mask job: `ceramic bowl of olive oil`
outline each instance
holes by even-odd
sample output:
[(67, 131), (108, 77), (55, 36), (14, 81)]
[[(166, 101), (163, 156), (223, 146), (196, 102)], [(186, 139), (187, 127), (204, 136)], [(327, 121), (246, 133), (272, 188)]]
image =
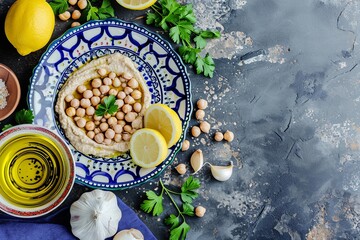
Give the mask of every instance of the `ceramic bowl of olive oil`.
[(75, 163), (71, 151), (65, 142), (55, 133), (43, 127), (26, 124), (16, 126), (0, 133), (0, 210), (10, 215), (25, 218), (29, 218), (41, 216), (51, 212), (57, 208), (67, 197), (73, 187), (75, 176)]

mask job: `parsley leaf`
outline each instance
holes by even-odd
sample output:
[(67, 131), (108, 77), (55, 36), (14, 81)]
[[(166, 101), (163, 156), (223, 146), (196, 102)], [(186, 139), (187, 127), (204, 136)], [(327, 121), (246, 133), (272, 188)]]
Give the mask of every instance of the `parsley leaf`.
[(65, 12), (69, 7), (68, 1), (66, 0), (52, 0), (49, 4), (53, 10), (54, 14), (57, 15)]
[(179, 217), (174, 215), (175, 214), (171, 214), (171, 215), (166, 218), (165, 218), (164, 222), (166, 223), (164, 224), (171, 225), (171, 229), (170, 227), (171, 230), (178, 226), (180, 222), (180, 221)]
[(213, 60), (209, 54), (205, 54), (207, 55), (203, 58), (199, 57), (197, 58), (195, 63), (196, 71), (198, 74), (203, 73), (205, 77), (206, 76), (207, 76), (211, 78), (213, 77), (213, 73), (215, 68), (215, 64)]
[(105, 19), (116, 16), (115, 15), (114, 10), (112, 7), (110, 0), (103, 0), (102, 4), (98, 11), (99, 19)]
[(109, 114), (111, 115), (115, 113), (118, 109), (118, 105), (116, 103), (115, 105), (116, 99), (114, 95), (109, 95), (109, 96), (104, 98), (104, 103), (100, 104), (98, 108), (96, 109), (95, 114), (98, 116), (102, 116), (108, 113)]
[(14, 126), (11, 124), (7, 124), (3, 126), (2, 131), (4, 131)]
[(151, 213), (152, 211), (152, 215), (155, 216), (159, 215), (163, 212), (162, 199), (162, 194), (159, 196), (154, 192), (150, 190), (151, 191), (147, 191), (146, 194), (148, 199), (143, 201), (143, 202), (140, 206), (140, 207), (143, 211), (147, 213)]
[(196, 48), (201, 49), (205, 48), (207, 43), (205, 39), (200, 35), (198, 37), (197, 35), (194, 39), (195, 45), (196, 43)]
[(29, 124), (33, 123), (34, 116), (32, 111), (31, 110), (27, 110), (23, 109), (19, 111), (15, 114), (15, 120), (17, 124)]
[(182, 213), (189, 216), (194, 216), (194, 208), (191, 204), (187, 203), (185, 203), (182, 205), (183, 209)]
[(193, 199), (197, 198), (198, 197), (198, 193), (194, 192), (200, 187), (200, 183), (199, 180), (194, 178), (191, 175), (183, 184), (181, 188), (181, 198), (183, 202), (188, 203), (192, 203)]
[(190, 229), (190, 226), (184, 221), (181, 225), (177, 227), (172, 230), (171, 229), (170, 236), (170, 240), (183, 240), (185, 239), (187, 234)]

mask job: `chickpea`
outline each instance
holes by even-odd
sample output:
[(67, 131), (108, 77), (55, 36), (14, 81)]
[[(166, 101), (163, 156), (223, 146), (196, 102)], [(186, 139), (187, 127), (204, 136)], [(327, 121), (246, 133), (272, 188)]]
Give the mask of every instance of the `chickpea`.
[(78, 108), (76, 111), (76, 116), (80, 117), (84, 117), (85, 115), (85, 109), (83, 108)]
[(98, 116), (96, 115), (92, 118), (96, 121), (100, 121), (102, 118), (102, 116)]
[(106, 122), (102, 122), (104, 123), (101, 123), (99, 127), (102, 132), (105, 132), (109, 127), (107, 123)]
[(103, 77), (107, 74), (107, 70), (103, 68), (99, 68), (101, 69), (97, 69), (99, 70), (97, 71), (99, 75)]
[(113, 126), (113, 129), (115, 133), (121, 133), (123, 131), (123, 127), (119, 124), (117, 124)]
[(100, 78), (96, 78), (91, 81), (91, 86), (94, 88), (99, 88), (102, 84), (102, 80)]
[(114, 72), (110, 72), (108, 76), (110, 79), (114, 80), (116, 77), (116, 73)]
[(123, 133), (122, 135), (122, 139), (125, 141), (129, 141), (131, 139), (131, 135), (128, 133)]
[(206, 208), (205, 208), (201, 206), (197, 206), (195, 209), (195, 215), (198, 217), (203, 217), (206, 211)]
[(72, 16), (72, 19), (76, 20), (80, 18), (81, 16), (81, 12), (78, 10), (74, 10), (72, 13), (71, 18)]
[(93, 139), (95, 135), (94, 131), (88, 131), (86, 135), (91, 139)]
[(77, 92), (81, 94), (86, 91), (87, 88), (85, 87), (87, 86), (81, 85), (80, 84), (77, 88)]
[(117, 112), (115, 116), (116, 116), (116, 118), (120, 120), (124, 119), (125, 114), (123, 113), (125, 112)]
[(124, 131), (130, 133), (132, 129), (133, 128), (129, 125), (125, 125), (123, 128)]
[(124, 104), (124, 100), (120, 99), (117, 99), (115, 102), (115, 104), (119, 107), (117, 108), (121, 108)]
[(205, 116), (205, 111), (201, 109), (200, 109), (196, 111), (195, 115), (197, 120), (203, 120)]
[(84, 98), (80, 100), (80, 104), (83, 108), (87, 108), (87, 107), (91, 106), (91, 101), (88, 99)]
[(208, 104), (208, 102), (204, 99), (200, 99), (197, 101), (197, 105), (198, 109), (199, 109), (203, 110), (207, 108)]
[(66, 110), (66, 115), (70, 117), (72, 117), (76, 115), (76, 111), (75, 108), (71, 107), (68, 107)]
[(73, 101), (74, 97), (74, 96), (70, 94), (66, 96), (65, 99), (66, 102), (71, 102), (72, 99)]
[(124, 120), (118, 120), (118, 124), (122, 126), (123, 128), (126, 124), (126, 122)]
[(113, 139), (115, 135), (115, 131), (114, 130), (109, 128), (110, 129), (107, 129), (105, 133), (105, 137), (109, 139)]
[(224, 135), (220, 132), (216, 132), (214, 135), (214, 140), (220, 142), (218, 141), (222, 141), (224, 137)]
[(111, 88), (107, 85), (104, 85), (100, 86), (100, 91), (102, 94), (106, 94), (110, 89)]
[(209, 133), (210, 129), (210, 124), (208, 122), (204, 121), (203, 120), (200, 124), (200, 126), (199, 126), (201, 131), (205, 133)]
[(102, 143), (104, 140), (104, 134), (102, 133), (97, 133), (94, 138), (94, 140), (98, 143)]
[(75, 98), (71, 100), (70, 105), (76, 109), (79, 107), (80, 103), (81, 102), (77, 99)]
[(137, 90), (134, 90), (131, 94), (132, 97), (137, 100), (141, 98), (142, 96), (142, 95), (141, 91)]
[(134, 104), (135, 102), (134, 98), (129, 95), (125, 97), (124, 102), (127, 104)]
[(105, 138), (103, 142), (105, 145), (110, 145), (112, 141), (110, 140), (112, 139)]
[(113, 83), (112, 83), (114, 87), (119, 87), (121, 84), (120, 79), (116, 77), (116, 78), (113, 79)]
[(129, 122), (133, 122), (137, 116), (137, 113), (133, 112), (130, 112), (126, 114), (125, 117), (125, 121)]
[(117, 118), (115, 117), (110, 117), (107, 121), (108, 125), (111, 126), (117, 124)]
[(77, 120), (76, 123), (79, 128), (84, 128), (86, 124), (86, 120), (83, 118), (81, 118)]
[(126, 83), (127, 81), (125, 78), (121, 77), (119, 77), (119, 78), (121, 82), (122, 83)]
[(201, 134), (201, 131), (199, 127), (197, 126), (193, 126), (191, 129), (192, 136), (197, 137)]
[(126, 95), (127, 94), (123, 91), (119, 91), (117, 95), (117, 98), (120, 99), (125, 99)]
[(139, 85), (138, 81), (135, 79), (133, 78), (129, 80), (127, 84), (128, 84), (128, 86), (134, 89), (138, 87)]
[(74, 21), (71, 25), (72, 28), (75, 27), (82, 25), (80, 23), (75, 21), (75, 23)]
[(135, 112), (139, 113), (141, 111), (142, 107), (141, 103), (137, 102), (135, 104), (134, 102), (133, 108)]
[(94, 124), (97, 126), (99, 126), (101, 122), (99, 121), (94, 121)]
[(92, 106), (97, 106), (100, 102), (100, 100), (101, 102), (100, 97), (96, 96), (94, 96), (91, 98), (91, 102)]
[(77, 116), (76, 117), (75, 115), (74, 120), (75, 122), (81, 118)]
[(132, 110), (132, 106), (128, 104), (126, 104), (122, 107), (122, 111), (125, 113), (131, 112)]
[(95, 134), (97, 134), (101, 132), (100, 129), (101, 128), (95, 128), (94, 131)]
[(117, 96), (118, 91), (115, 89), (110, 89), (109, 91), (109, 95), (112, 95)]
[(57, 16), (61, 19), (59, 20), (66, 21), (70, 18), (71, 15), (69, 11), (66, 11), (62, 13)]
[(123, 88), (127, 87), (127, 84), (126, 83), (122, 83), (121, 86)]
[(85, 129), (89, 131), (91, 131), (95, 129), (95, 123), (91, 121), (88, 121), (85, 126)]
[(95, 113), (95, 108), (92, 106), (90, 106), (86, 108), (86, 115), (91, 116), (93, 116)]
[(129, 79), (133, 78), (132, 74), (128, 72), (127, 72), (123, 74), (123, 78), (124, 78), (128, 80), (131, 80)]
[(188, 140), (184, 140), (184, 142), (182, 144), (182, 151), (187, 151), (188, 150), (190, 146), (190, 142)]
[(108, 119), (112, 116), (108, 113), (106, 113), (104, 116), (105, 119)]
[(68, 0), (68, 3), (71, 5), (76, 5), (77, 1), (78, 0)]
[(112, 81), (109, 77), (105, 77), (103, 80), (103, 84), (106, 85), (110, 86), (111, 84), (112, 86)]
[(187, 170), (186, 167), (186, 165), (182, 163), (178, 164), (175, 168), (177, 172), (181, 175), (185, 174)]
[(128, 95), (132, 93), (133, 91), (133, 89), (127, 86), (124, 88), (124, 92)]
[(122, 138), (121, 134), (115, 134), (114, 139), (115, 142), (119, 142), (123, 139)]
[(224, 139), (229, 142), (233, 141), (234, 139), (234, 133), (228, 130), (224, 133)]
[(100, 121), (102, 122), (100, 123), (105, 123), (107, 121), (106, 118), (102, 118)]
[(101, 94), (100, 90), (96, 88), (92, 90), (94, 96), (100, 96)]
[(85, 90), (83, 93), (83, 97), (87, 99), (91, 99), (89, 98), (93, 97), (93, 94), (92, 90)]

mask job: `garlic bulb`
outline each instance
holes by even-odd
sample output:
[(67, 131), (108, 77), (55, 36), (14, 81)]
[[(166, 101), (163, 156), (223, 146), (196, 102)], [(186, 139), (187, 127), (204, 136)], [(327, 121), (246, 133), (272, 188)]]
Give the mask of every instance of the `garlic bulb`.
[(86, 240), (90, 239), (95, 240), (103, 240), (114, 235), (117, 231), (119, 222), (121, 218), (122, 213), (117, 204), (117, 198), (115, 194), (109, 191), (105, 191), (97, 189), (87, 193), (83, 193), (79, 199), (71, 205), (70, 210), (71, 217), (70, 222), (73, 234), (81, 240)]
[(190, 159), (190, 163), (194, 171), (193, 175), (194, 174), (197, 173), (203, 166), (203, 154), (201, 149), (197, 149), (192, 155)]
[(132, 228), (130, 229), (126, 229), (119, 232), (114, 236), (113, 240), (144, 240), (144, 236), (143, 235), (139, 230)]
[(219, 166), (211, 165), (210, 163), (211, 172), (214, 178), (219, 181), (224, 181), (228, 180), (231, 176), (233, 171), (233, 162), (231, 161), (229, 166)]

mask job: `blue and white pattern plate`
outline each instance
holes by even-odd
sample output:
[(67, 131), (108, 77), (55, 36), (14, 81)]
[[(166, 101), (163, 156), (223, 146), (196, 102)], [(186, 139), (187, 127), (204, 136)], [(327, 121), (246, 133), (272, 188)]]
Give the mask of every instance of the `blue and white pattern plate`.
[[(129, 188), (145, 182), (161, 173), (165, 168), (171, 164), (176, 154), (180, 150), (192, 111), (190, 81), (183, 63), (177, 53), (172, 49), (171, 45), (156, 34), (138, 25), (116, 19), (100, 21), (91, 21), (81, 26), (69, 30), (51, 44), (41, 58), (39, 63), (35, 68), (31, 77), (28, 98), (29, 107), (33, 111), (35, 116), (34, 123), (48, 128), (56, 132), (65, 139), (70, 146), (76, 162), (76, 182), (93, 188), (99, 188), (112, 190)], [(119, 52), (131, 58), (137, 65), (149, 88), (152, 98), (150, 103), (164, 103), (176, 111), (182, 120), (183, 133), (180, 140), (168, 151), (168, 155), (165, 161), (157, 167), (150, 169), (141, 168), (133, 163), (129, 154), (120, 157), (107, 159), (88, 156), (74, 149), (67, 139), (59, 125), (57, 116), (54, 110), (57, 94), (70, 74), (89, 61), (114, 52)]]

